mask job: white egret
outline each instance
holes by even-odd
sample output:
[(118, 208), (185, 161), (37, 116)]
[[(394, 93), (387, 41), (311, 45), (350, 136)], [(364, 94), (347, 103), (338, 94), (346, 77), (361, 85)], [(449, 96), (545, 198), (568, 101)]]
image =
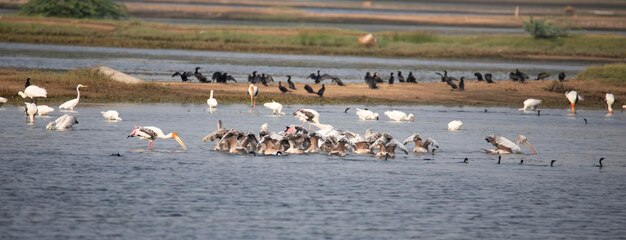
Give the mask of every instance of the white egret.
[(80, 93), (79, 88), (88, 86), (80, 84), (76, 87), (77, 94), (77, 98), (70, 100), (64, 103), (59, 106), (59, 109), (65, 109), (70, 111), (74, 111), (74, 107), (76, 107), (79, 102), (80, 97)]

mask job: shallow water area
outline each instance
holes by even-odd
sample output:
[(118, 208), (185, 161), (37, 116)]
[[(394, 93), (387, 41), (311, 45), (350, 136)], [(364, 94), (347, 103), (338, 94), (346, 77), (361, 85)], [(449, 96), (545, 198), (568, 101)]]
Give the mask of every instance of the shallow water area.
[[(271, 111), (260, 106), (253, 110), (244, 105), (220, 105), (215, 113), (209, 113), (205, 105), (156, 104), (152, 105), (115, 104), (107, 105), (80, 105), (75, 109), (79, 124), (69, 131), (45, 131), (45, 125), (64, 113), (57, 110), (48, 118), (36, 117), (35, 125), (27, 125), (20, 107), (3, 106), (0, 114), (0, 238), (48, 238), (62, 239), (80, 237), (91, 239), (114, 238), (209, 238), (213, 239), (254, 238), (312, 239), (327, 238), (391, 239), (406, 238), (506, 238), (525, 239), (620, 238), (626, 235), (626, 163), (625, 157), (626, 113), (617, 112), (609, 117), (602, 111), (580, 109), (577, 115), (569, 115), (565, 109), (541, 109), (541, 117), (534, 112), (525, 113), (509, 108), (461, 108), (430, 106), (283, 106), (287, 116), (272, 116)], [(350, 154), (342, 158), (321, 154), (278, 156), (229, 155), (213, 151), (213, 143), (203, 143), (201, 139), (215, 128), (218, 118), (224, 122), (224, 127), (258, 132), (260, 125), (267, 122), (271, 131), (280, 131), (287, 125), (300, 123), (289, 114), (302, 107), (319, 110), (321, 122), (362, 134), (368, 128), (388, 132), (401, 141), (415, 132), (438, 141), (440, 148), (435, 155), (398, 154), (397, 158), (384, 161), (368, 156)], [(519, 134), (525, 135), (538, 151), (538, 155), (518, 154), (504, 156), (499, 166), (496, 156), (484, 154), (482, 148), (493, 148), (483, 139), (491, 133), (514, 139)], [(126, 137), (135, 125), (160, 127), (166, 134), (175, 130), (188, 147), (186, 152), (173, 140), (156, 140), (154, 150), (147, 150), (147, 142)], [(394, 109), (416, 114), (415, 122), (389, 122), (382, 112)], [(354, 113), (356, 107), (366, 107), (381, 114), (381, 121), (359, 121)], [(121, 122), (107, 122), (99, 113), (111, 109), (120, 111)], [(447, 123), (456, 119), (465, 123), (459, 132), (447, 132)], [(594, 167), (600, 157), (606, 157), (603, 168)], [(551, 158), (557, 160), (554, 167), (549, 166)], [(466, 156), (470, 163), (461, 163)]]

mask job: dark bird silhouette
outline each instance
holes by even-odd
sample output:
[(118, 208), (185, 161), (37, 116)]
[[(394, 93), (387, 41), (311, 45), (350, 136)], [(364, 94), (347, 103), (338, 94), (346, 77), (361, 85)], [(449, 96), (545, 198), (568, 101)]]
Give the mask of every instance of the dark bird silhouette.
[(488, 73), (484, 75), (485, 79), (487, 82), (488, 83), (494, 83), (494, 81), (492, 79), (492, 74), (490, 73)]
[(331, 79), (329, 80), (333, 80), (333, 82), (337, 82), (338, 85), (343, 86), (344, 86), (340, 79), (338, 77), (327, 74), (320, 75), (320, 70), (317, 70), (317, 74), (313, 73), (312, 73), (306, 78), (310, 78), (314, 80), (316, 84), (319, 84), (321, 81)]
[(369, 72), (366, 72), (364, 79), (366, 83), (370, 89), (376, 89), (378, 88), (377, 85), (376, 81), (375, 81)]
[(338, 86), (345, 86), (343, 82), (338, 78), (333, 78), (331, 82), (336, 82)]
[(345, 109), (344, 113), (347, 113), (350, 108), (351, 107), (349, 107)]
[(550, 74), (549, 74), (545, 72), (541, 72), (541, 74), (540, 72), (535, 80), (544, 80), (546, 78), (550, 77)]
[(408, 76), (407, 77), (407, 82), (413, 83), (417, 83), (416, 78), (414, 77), (412, 72), (410, 71)]
[(541, 110), (538, 110), (537, 112), (537, 116), (541, 116), (540, 115)]
[(554, 163), (558, 160), (551, 160), (550, 166), (553, 167)]
[(287, 78), (288, 87), (294, 90), (296, 90), (295, 84), (291, 81), (291, 76), (289, 75), (287, 75), (288, 79)]
[(501, 156), (498, 156), (498, 160), (497, 164), (501, 164)]
[(205, 76), (202, 76), (204, 75), (197, 70), (201, 69), (201, 67), (200, 67), (196, 67), (195, 70), (194, 75), (198, 80), (199, 81), (204, 83), (209, 82)]
[(227, 83), (227, 81), (232, 81), (237, 82), (235, 78), (225, 72), (221, 72), (217, 71), (219, 72), (214, 72), (212, 76), (212, 80), (218, 83)]
[(383, 79), (379, 76), (377, 72), (375, 72), (372, 76), (372, 77), (376, 82), (377, 83), (382, 83), (384, 82)]
[(595, 167), (603, 168), (601, 167), (603, 167), (603, 163), (601, 162), (605, 159), (604, 158), (605, 157), (600, 158), (598, 162), (600, 163), (596, 165), (595, 163), (594, 166)]
[(405, 82), (405, 80), (404, 76), (403, 76), (401, 71), (398, 71), (397, 77), (399, 82)]
[(395, 81), (394, 77), (394, 73), (392, 72), (391, 71), (390, 76), (388, 80), (389, 85), (390, 84), (394, 84), (394, 79)]
[(457, 86), (452, 80), (448, 79), (446, 82), (453, 90), (458, 88)]
[(316, 93), (311, 86), (307, 85), (305, 85), (304, 88), (308, 93), (314, 94)]
[(266, 79), (267, 81), (267, 79), (265, 75), (266, 74), (261, 74), (260, 79), (259, 77), (259, 81), (262, 85), (267, 86), (268, 86)]
[(516, 69), (515, 75), (517, 76), (518, 81), (523, 82), (528, 79), (529, 79), (528, 75), (520, 71), (518, 70), (520, 69)]
[(521, 165), (524, 164), (524, 160), (522, 159), (521, 159), (519, 164)]
[(517, 75), (513, 72), (510, 72), (509, 74), (509, 78), (514, 81), (518, 81), (519, 79)]
[(559, 81), (564, 81), (566, 77), (565, 73), (564, 72), (560, 72), (558, 76)]
[(459, 91), (464, 91), (464, 85), (465, 87), (464, 82), (464, 77), (461, 77), (460, 80), (458, 87), (459, 87)]
[(26, 88), (31, 85), (30, 81), (30, 77), (29, 79), (28, 77), (25, 83), (25, 87), (23, 88)]
[(473, 76), (477, 76), (476, 77), (478, 81), (483, 81), (483, 75), (481, 73), (477, 72), (473, 74), (475, 75)]
[(582, 119), (584, 120), (585, 124), (588, 124), (588, 122), (586, 118)]
[(253, 71), (251, 75), (248, 75), (248, 82), (253, 83), (253, 84), (258, 82), (259, 80), (259, 76), (257, 75), (257, 71)]
[(279, 85), (278, 87), (279, 89), (282, 93), (286, 93), (290, 91), (286, 88), (287, 87), (282, 86), (282, 82), (279, 81)]
[(120, 157), (123, 156), (119, 153), (112, 153), (114, 154), (110, 154), (110, 156)]
[(179, 76), (180, 76), (182, 82), (184, 82), (191, 81), (187, 78), (189, 77), (193, 74), (189, 72), (175, 72), (172, 76), (172, 77)]
[(443, 70), (444, 74), (443, 75), (440, 73), (436, 72), (437, 75), (441, 76), (441, 81), (444, 82), (448, 82), (450, 79), (450, 81), (459, 80), (453, 77), (449, 77), (447, 74), (447, 70)]
[(323, 97), (323, 95), (325, 91), (325, 86), (326, 85), (322, 84), (322, 88), (318, 90), (317, 94), (319, 97)]
[(468, 163), (468, 161), (469, 163), (468, 158), (464, 158), (463, 164), (464, 163)]

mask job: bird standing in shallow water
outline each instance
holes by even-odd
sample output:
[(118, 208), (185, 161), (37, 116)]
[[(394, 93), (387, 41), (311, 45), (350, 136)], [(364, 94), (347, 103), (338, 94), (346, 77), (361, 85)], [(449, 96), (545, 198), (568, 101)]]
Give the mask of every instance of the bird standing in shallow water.
[(258, 95), (258, 87), (253, 84), (249, 84), (248, 90), (247, 90), (250, 97), (251, 102), (251, 106), (253, 109), (256, 105), (256, 98)]
[(207, 104), (210, 110), (211, 109), (216, 108), (218, 104), (217, 101), (213, 96), (214, 90), (211, 90), (210, 92), (210, 96), (208, 100), (207, 98)]
[(76, 88), (77, 94), (77, 98), (70, 100), (66, 102), (59, 106), (59, 109), (65, 109), (70, 111), (74, 111), (74, 107), (76, 107), (79, 102), (80, 98), (80, 93), (79, 89), (82, 87), (88, 87), (85, 85), (79, 84)]
[(570, 103), (571, 107), (571, 111), (572, 113), (576, 113), (575, 106), (578, 102), (580, 100), (585, 100), (576, 92), (578, 91), (567, 91), (565, 94), (566, 97)]
[(172, 132), (166, 135), (165, 135), (161, 129), (151, 126), (146, 127), (135, 127), (130, 133), (127, 137), (139, 137), (140, 140), (148, 140), (148, 149), (154, 149), (154, 141), (157, 139), (173, 139), (178, 142), (181, 147), (185, 150), (187, 149), (186, 145), (183, 142), (178, 136), (177, 132)]

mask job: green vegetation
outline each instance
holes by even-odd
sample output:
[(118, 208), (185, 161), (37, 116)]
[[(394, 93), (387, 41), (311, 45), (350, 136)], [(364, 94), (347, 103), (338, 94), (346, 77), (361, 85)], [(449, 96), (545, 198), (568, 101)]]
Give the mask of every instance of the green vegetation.
[(557, 26), (545, 19), (534, 20), (531, 16), (528, 21), (524, 21), (523, 25), (524, 30), (530, 34), (530, 35), (536, 39), (550, 39), (563, 37), (567, 36), (567, 31), (562, 28)]
[(111, 0), (30, 0), (28, 3), (22, 6), (21, 13), (25, 15), (34, 16), (32, 15), (51, 17), (82, 18), (107, 19), (118, 19), (128, 17), (127, 12), (124, 6), (116, 3)]
[(626, 84), (626, 63), (618, 63), (616, 64), (610, 64), (599, 66), (595, 66), (587, 68), (586, 70), (580, 73), (576, 77), (577, 79), (590, 80), (598, 80), (611, 83), (618, 84)]

